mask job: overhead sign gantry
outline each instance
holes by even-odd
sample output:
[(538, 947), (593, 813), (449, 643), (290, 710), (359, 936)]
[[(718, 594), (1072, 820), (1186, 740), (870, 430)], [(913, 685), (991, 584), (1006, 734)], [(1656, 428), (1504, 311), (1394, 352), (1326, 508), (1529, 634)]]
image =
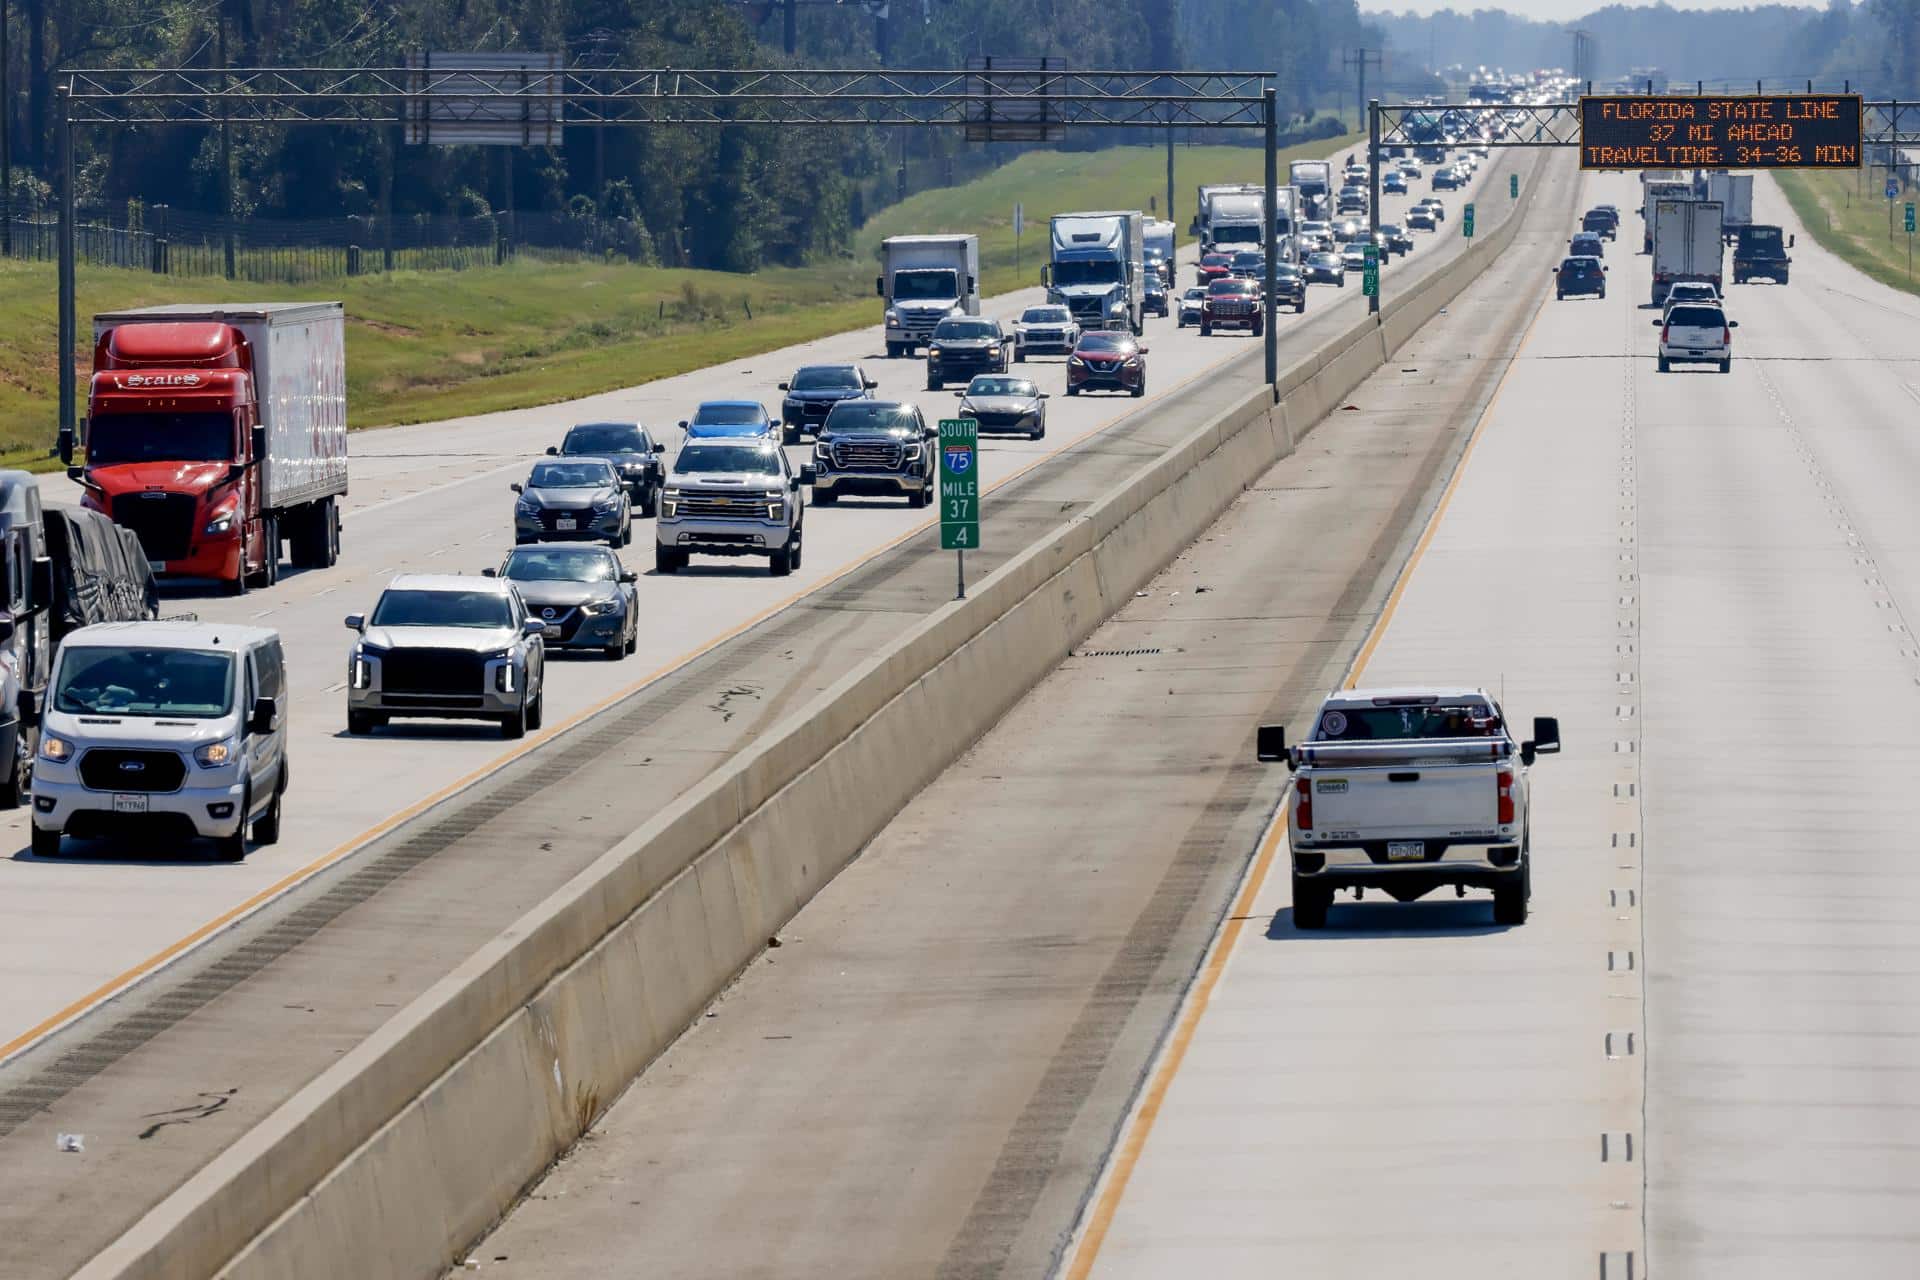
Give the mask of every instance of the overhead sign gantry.
[(1752, 169), (1771, 168), (1857, 168), (1862, 164), (1863, 100), (1859, 94), (1799, 94), (1759, 96), (1687, 95), (1633, 96), (1585, 96), (1580, 99), (1580, 161), (1582, 169), (1666, 168)]

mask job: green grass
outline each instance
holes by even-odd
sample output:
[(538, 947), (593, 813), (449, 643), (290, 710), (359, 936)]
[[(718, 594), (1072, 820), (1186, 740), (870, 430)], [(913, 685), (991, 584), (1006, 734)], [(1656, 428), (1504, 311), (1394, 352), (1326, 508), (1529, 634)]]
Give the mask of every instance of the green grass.
[[(87, 358), (90, 317), (97, 312), (164, 302), (341, 299), (348, 318), (349, 420), (355, 428), (399, 424), (550, 403), (658, 379), (875, 322), (880, 309), (873, 291), (877, 243), (889, 234), (971, 231), (981, 235), (985, 292), (996, 293), (1038, 282), (1049, 215), (1060, 210), (1147, 207), (1150, 196), (1165, 204), (1164, 152), (1157, 148), (1128, 148), (1089, 153), (1033, 152), (976, 181), (951, 189), (925, 192), (885, 211), (860, 233), (851, 256), (812, 266), (742, 275), (614, 264), (522, 262), (464, 271), (418, 271), (273, 287), (84, 267), (78, 280), (82, 362)], [(51, 264), (0, 261), (0, 465), (46, 467), (57, 415), (55, 270)], [(1182, 243), (1197, 184), (1259, 179), (1261, 157), (1255, 148), (1207, 147), (1176, 150), (1176, 193)], [(1025, 204), (1027, 228), (1016, 273), (1011, 218), (1015, 201)], [(1351, 147), (1352, 138), (1312, 143), (1282, 154), (1281, 160)]]
[(1910, 266), (1909, 238), (1903, 231), (1902, 200), (1894, 201), (1892, 234), (1889, 238), (1888, 204), (1883, 195), (1883, 173), (1871, 170), (1863, 177), (1850, 173), (1806, 171), (1781, 171), (1775, 175), (1796, 215), (1820, 245), (1882, 284), (1920, 294), (1920, 278)]

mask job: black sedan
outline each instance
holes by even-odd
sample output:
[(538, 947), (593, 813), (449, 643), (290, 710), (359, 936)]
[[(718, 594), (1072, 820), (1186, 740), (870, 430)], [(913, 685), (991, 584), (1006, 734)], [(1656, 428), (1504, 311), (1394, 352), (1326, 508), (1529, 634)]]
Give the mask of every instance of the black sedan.
[(1023, 434), (1030, 440), (1043, 439), (1046, 432), (1046, 394), (1027, 378), (993, 375), (981, 375), (974, 377), (965, 391), (955, 393), (960, 398), (959, 417), (975, 419), (979, 432), (1002, 432)]
[(1302, 263), (1302, 276), (1309, 283), (1328, 283), (1344, 287), (1346, 271), (1340, 256), (1331, 252), (1318, 252), (1309, 257)]
[(614, 661), (633, 653), (637, 646), (636, 574), (624, 568), (612, 551), (600, 547), (543, 545), (515, 548), (498, 569), (484, 572), (514, 581), (531, 614), (549, 626), (546, 648), (598, 650)]
[(1385, 248), (1396, 254), (1404, 255), (1413, 252), (1414, 241), (1409, 231), (1399, 224), (1382, 224), (1379, 230), (1380, 242)]
[(655, 515), (663, 477), (665, 446), (656, 440), (638, 423), (596, 422), (579, 424), (569, 430), (558, 448), (548, 447), (548, 456), (604, 458), (613, 466), (628, 494), (635, 512), (645, 518)]

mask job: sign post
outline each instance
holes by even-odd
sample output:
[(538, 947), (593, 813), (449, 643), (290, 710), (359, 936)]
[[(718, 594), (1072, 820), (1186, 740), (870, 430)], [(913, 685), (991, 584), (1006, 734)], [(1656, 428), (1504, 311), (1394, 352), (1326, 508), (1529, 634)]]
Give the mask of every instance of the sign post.
[(938, 474), (940, 509), (941, 548), (956, 550), (957, 599), (965, 599), (964, 550), (980, 546), (977, 421), (969, 418), (939, 420), (938, 424), (939, 464)]
[(1904, 227), (1907, 238), (1908, 273), (1910, 282), (1913, 278), (1913, 242), (1916, 230), (1916, 203), (1912, 201), (1907, 201), (1904, 207)]
[(1013, 228), (1016, 240), (1015, 262), (1016, 278), (1019, 270), (1019, 260), (1020, 242), (1024, 225), (1024, 211), (1022, 202), (1016, 202), (1013, 213)]
[(1462, 221), (1463, 237), (1472, 238), (1474, 234), (1475, 205), (1469, 201), (1464, 207)]
[(1517, 174), (1510, 174), (1509, 189), (1510, 199), (1517, 199), (1519, 192), (1519, 179)]
[(1370, 242), (1364, 246), (1363, 296), (1373, 298), (1379, 296), (1379, 276), (1378, 245)]

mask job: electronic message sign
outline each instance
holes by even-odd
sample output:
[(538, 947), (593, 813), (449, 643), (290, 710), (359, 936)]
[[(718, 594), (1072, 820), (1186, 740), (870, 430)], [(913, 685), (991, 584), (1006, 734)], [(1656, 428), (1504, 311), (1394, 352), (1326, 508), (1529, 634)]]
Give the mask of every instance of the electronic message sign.
[(1807, 94), (1768, 96), (1586, 96), (1581, 99), (1581, 168), (1588, 169), (1666, 168), (1858, 168), (1862, 162), (1862, 114), (1859, 94)]

